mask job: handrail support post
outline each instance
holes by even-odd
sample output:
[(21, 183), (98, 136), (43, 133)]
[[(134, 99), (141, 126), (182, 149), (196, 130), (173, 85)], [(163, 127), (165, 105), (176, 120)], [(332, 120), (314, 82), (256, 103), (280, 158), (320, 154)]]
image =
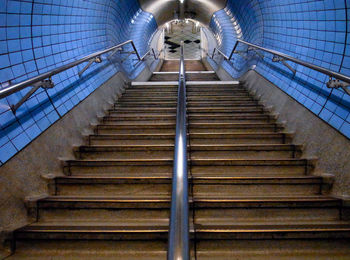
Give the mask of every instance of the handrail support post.
[(11, 109), (14, 114), (16, 114), (16, 112), (20, 106), (22, 106), (37, 90), (42, 87), (47, 89), (49, 88), (53, 88), (54, 86), (54, 84), (51, 79), (41, 81), (33, 84), (33, 85), (32, 89), (25, 94), (16, 104), (10, 106)]

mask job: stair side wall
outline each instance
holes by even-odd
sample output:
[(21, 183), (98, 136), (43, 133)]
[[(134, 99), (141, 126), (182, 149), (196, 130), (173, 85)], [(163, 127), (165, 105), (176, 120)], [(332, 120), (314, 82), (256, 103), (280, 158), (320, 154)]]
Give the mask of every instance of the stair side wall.
[[(61, 159), (70, 159), (74, 158), (72, 147), (84, 144), (84, 135), (91, 134), (93, 129), (90, 124), (97, 123), (97, 117), (104, 115), (106, 109), (110, 108), (116, 100), (117, 96), (121, 94), (125, 84), (128, 80), (121, 71), (114, 75), (114, 76), (95, 91), (61, 119), (51, 126), (29, 145), (12, 158), (0, 168), (0, 229), (7, 230), (12, 230), (25, 225), (31, 220), (28, 217), (24, 202), (26, 198), (31, 197), (42, 196), (48, 193), (47, 182), (40, 176), (50, 174), (59, 175), (63, 174), (62, 170)], [(140, 74), (136, 81), (147, 81), (153, 73), (147, 67)]]
[(341, 197), (350, 197), (350, 140), (319, 118), (314, 114), (255, 71), (251, 69), (243, 76), (240, 79), (250, 91), (255, 93), (256, 96), (260, 96), (261, 102), (266, 106), (273, 106), (273, 111), (279, 114), (279, 122), (286, 123), (286, 131), (295, 132), (294, 143), (299, 144), (304, 144), (305, 149), (303, 155), (305, 157), (317, 157), (318, 159), (315, 174), (334, 174), (335, 180), (332, 190), (332, 194)]

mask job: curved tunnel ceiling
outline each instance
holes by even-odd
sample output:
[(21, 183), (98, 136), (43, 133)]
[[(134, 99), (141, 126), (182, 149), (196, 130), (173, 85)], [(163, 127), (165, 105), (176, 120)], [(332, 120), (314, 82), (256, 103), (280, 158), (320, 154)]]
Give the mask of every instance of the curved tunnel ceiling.
[(181, 18), (182, 14), (185, 18), (189, 18), (197, 20), (205, 25), (209, 25), (213, 13), (224, 8), (226, 6), (227, 0), (186, 0), (181, 5), (179, 0), (139, 0), (142, 9), (147, 12), (152, 13), (156, 20), (159, 26), (178, 17), (176, 15), (177, 13)]

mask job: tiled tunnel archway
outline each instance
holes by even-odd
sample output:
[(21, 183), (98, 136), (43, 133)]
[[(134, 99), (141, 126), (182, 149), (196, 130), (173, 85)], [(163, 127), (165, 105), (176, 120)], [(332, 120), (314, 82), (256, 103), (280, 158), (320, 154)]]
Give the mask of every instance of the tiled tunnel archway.
[[(77, 0), (73, 1), (53, 0), (0, 0), (0, 77), (1, 89), (12, 83), (18, 82), (71, 61), (76, 58), (132, 38), (142, 55), (148, 47), (149, 40), (157, 28), (157, 23), (152, 14), (142, 11), (138, 0)], [(221, 49), (228, 55), (231, 50), (237, 37), (267, 47), (348, 75), (350, 71), (348, 32), (348, 10), (349, 0), (320, 0), (314, 1), (292, 0), (285, 1), (271, 0), (267, 1), (249, 0), (228, 0), (226, 8), (215, 13), (212, 18), (210, 25)], [(53, 78), (57, 88), (50, 90), (40, 90), (14, 115), (9, 107), (23, 95), (25, 91), (0, 100), (0, 166), (4, 163), (90, 94), (119, 70), (117, 63), (104, 62), (91, 67), (82, 80), (77, 77), (78, 68), (74, 68), (60, 74)], [(298, 72), (294, 78), (283, 65), (271, 62), (271, 58), (267, 54), (264, 60), (257, 59), (257, 71), (307, 108), (346, 136), (350, 138), (350, 98), (341, 90), (331, 90), (326, 87), (327, 77), (300, 66), (292, 65)], [(244, 59), (239, 56), (232, 61), (233, 67), (225, 62), (223, 66), (232, 76), (237, 77), (248, 67)], [(134, 69), (131, 59), (122, 66), (134, 78), (143, 68), (143, 64)]]

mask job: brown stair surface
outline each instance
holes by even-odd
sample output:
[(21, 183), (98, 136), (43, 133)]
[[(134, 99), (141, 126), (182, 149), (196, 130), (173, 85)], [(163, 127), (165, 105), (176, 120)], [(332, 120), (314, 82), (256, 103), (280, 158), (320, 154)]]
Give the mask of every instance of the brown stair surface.
[[(345, 219), (342, 208), (344, 202), (328, 195), (331, 182), (319, 176), (314, 176), (315, 160), (303, 157), (303, 147), (293, 143), (293, 134), (286, 132), (283, 125), (277, 122), (277, 117), (262, 105), (240, 84), (214, 84), (218, 79), (215, 73), (206, 70), (201, 61), (186, 61), (187, 79), (195, 81), (214, 81), (209, 84), (196, 83), (187, 85), (188, 129), (188, 144), (191, 259), (350, 259), (350, 224)], [(29, 217), (32, 223), (14, 232), (16, 250), (10, 259), (166, 259), (175, 133), (177, 96), (177, 85), (169, 85), (164, 81), (177, 81), (179, 61), (165, 61), (161, 71), (170, 73), (155, 73), (150, 80), (156, 83), (132, 86), (126, 90), (122, 97), (94, 127), (94, 134), (87, 136), (85, 145), (74, 148), (75, 159), (63, 161), (63, 176), (47, 177), (50, 196), (28, 203)]]

